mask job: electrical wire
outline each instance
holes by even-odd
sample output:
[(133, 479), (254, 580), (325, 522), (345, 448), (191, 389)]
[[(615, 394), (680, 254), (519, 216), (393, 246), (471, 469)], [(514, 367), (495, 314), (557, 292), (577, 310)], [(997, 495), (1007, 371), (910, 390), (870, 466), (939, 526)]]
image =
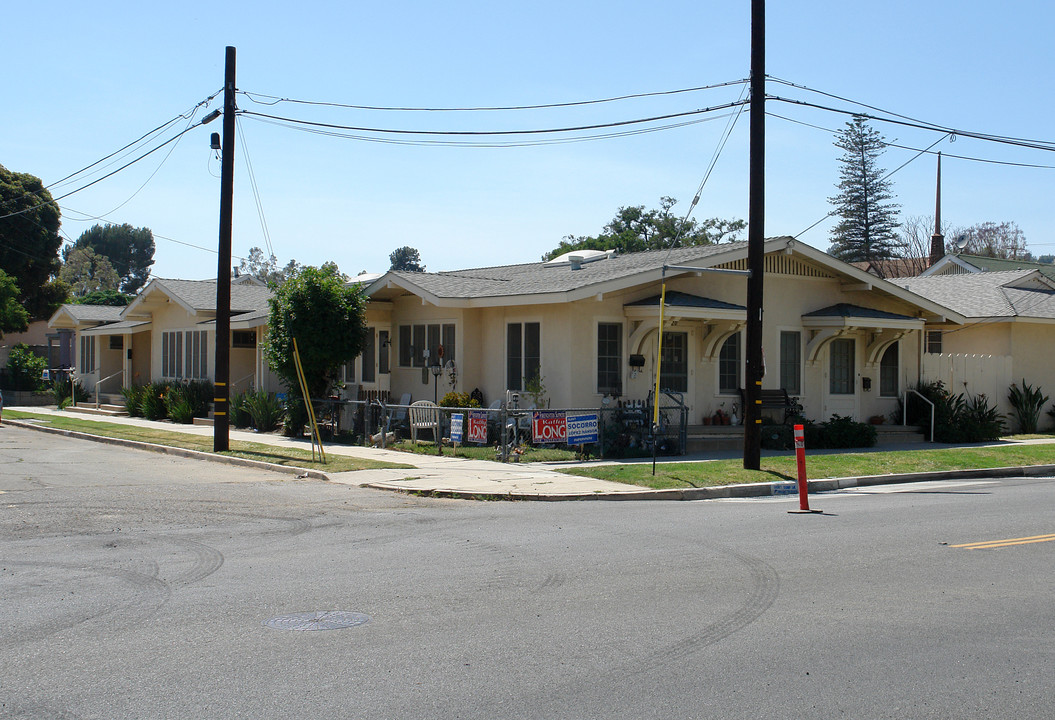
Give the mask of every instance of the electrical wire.
[[(459, 107), (411, 107), (359, 105), (330, 102), (300, 100), (246, 91), (237, 91), (256, 104), (273, 106), (282, 103), (289, 103), (360, 110), (380, 111), (447, 112), (511, 111), (561, 108), (592, 105), (634, 99), (681, 94), (720, 88), (747, 83), (746, 78), (716, 84), (673, 90), (631, 94), (599, 99), (530, 105)], [(274, 102), (264, 102), (256, 98), (266, 98)]]
[(735, 107), (744, 103), (740, 101), (705, 108), (638, 119), (572, 127), (522, 130), (483, 131), (417, 130), (363, 127), (316, 122), (243, 110), (239, 113), (248, 116), (265, 118), (283, 122), (327, 129), (402, 135), (447, 136), (491, 136), (534, 135), (579, 132), (591, 130), (622, 127), (702, 114)]
[[(1055, 165), (1048, 165), (996, 160), (942, 152), (942, 157), (989, 164), (1036, 169), (1055, 169)], [(839, 132), (838, 130), (810, 123), (767, 111), (765, 115), (791, 123), (823, 131), (832, 134)], [(881, 143), (886, 147), (917, 152), (919, 148), (886, 141)]]
[(306, 127), (249, 116), (248, 120), (269, 124), (297, 131), (331, 137), (383, 144), (410, 146), (432, 146), (466, 148), (487, 148), (491, 149), (528, 147), (567, 144), (639, 135), (686, 127), (729, 117), (734, 113), (728, 113), (698, 119), (647, 128), (642, 128), (610, 133), (604, 133), (568, 138), (555, 138), (498, 142), (423, 140), (396, 139), (352, 134)]
[(265, 216), (257, 182), (248, 150), (245, 133), (240, 119), (236, 117), (236, 122), (241, 140), (241, 145), (257, 210), (262, 232), (268, 252), (269, 256), (274, 256), (274, 252), (268, 227)]

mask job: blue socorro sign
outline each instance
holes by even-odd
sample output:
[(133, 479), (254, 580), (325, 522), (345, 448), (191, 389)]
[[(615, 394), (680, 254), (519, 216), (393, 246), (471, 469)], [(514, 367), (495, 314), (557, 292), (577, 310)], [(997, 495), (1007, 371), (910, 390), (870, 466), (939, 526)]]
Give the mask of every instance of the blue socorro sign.
[(567, 435), (566, 444), (571, 445), (581, 445), (598, 442), (598, 412), (574, 413), (568, 412), (567, 417)]

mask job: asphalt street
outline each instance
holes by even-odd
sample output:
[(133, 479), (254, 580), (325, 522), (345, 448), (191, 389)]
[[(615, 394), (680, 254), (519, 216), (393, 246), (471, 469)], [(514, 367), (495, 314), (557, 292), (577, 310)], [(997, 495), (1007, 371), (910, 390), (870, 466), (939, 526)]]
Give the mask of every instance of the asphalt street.
[(795, 498), (692, 502), (544, 503), (427, 499), (107, 446), (4, 426), (0, 438), (0, 718), (1017, 718), (1048, 717), (1055, 684), (1055, 481), (1045, 478), (916, 483), (814, 495), (810, 504), (824, 513), (799, 515)]

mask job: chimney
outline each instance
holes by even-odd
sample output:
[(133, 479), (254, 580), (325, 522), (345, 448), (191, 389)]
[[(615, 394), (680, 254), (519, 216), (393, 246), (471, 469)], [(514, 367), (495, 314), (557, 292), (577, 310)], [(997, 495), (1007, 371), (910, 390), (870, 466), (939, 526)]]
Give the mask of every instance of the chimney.
[(945, 254), (944, 236), (941, 232), (941, 153), (938, 151), (937, 163), (936, 201), (935, 212), (935, 222), (934, 231), (931, 237), (931, 242), (929, 260), (929, 265), (932, 266), (938, 262)]

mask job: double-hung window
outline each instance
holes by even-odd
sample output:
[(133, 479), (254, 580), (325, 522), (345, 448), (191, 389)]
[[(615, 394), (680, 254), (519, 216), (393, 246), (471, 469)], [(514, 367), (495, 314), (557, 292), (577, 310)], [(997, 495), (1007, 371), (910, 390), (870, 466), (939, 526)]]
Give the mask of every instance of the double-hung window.
[(884, 397), (895, 397), (899, 395), (899, 344), (895, 341), (884, 353), (880, 362), (880, 395)]
[(541, 371), (540, 362), (541, 358), (540, 323), (536, 322), (507, 323), (507, 390), (524, 391), (526, 383), (540, 378)]
[(602, 394), (621, 395), (621, 389), (622, 371), (621, 367), (622, 353), (622, 337), (623, 327), (621, 323), (599, 323), (597, 338), (597, 393)]
[(740, 336), (738, 333), (730, 336), (724, 343), (719, 353), (718, 365), (719, 377), (719, 394), (732, 394), (738, 392), (741, 386), (740, 379), (741, 357), (741, 349)]
[(780, 387), (785, 390), (788, 394), (797, 396), (801, 394), (801, 333), (797, 331), (781, 331), (780, 336)]

